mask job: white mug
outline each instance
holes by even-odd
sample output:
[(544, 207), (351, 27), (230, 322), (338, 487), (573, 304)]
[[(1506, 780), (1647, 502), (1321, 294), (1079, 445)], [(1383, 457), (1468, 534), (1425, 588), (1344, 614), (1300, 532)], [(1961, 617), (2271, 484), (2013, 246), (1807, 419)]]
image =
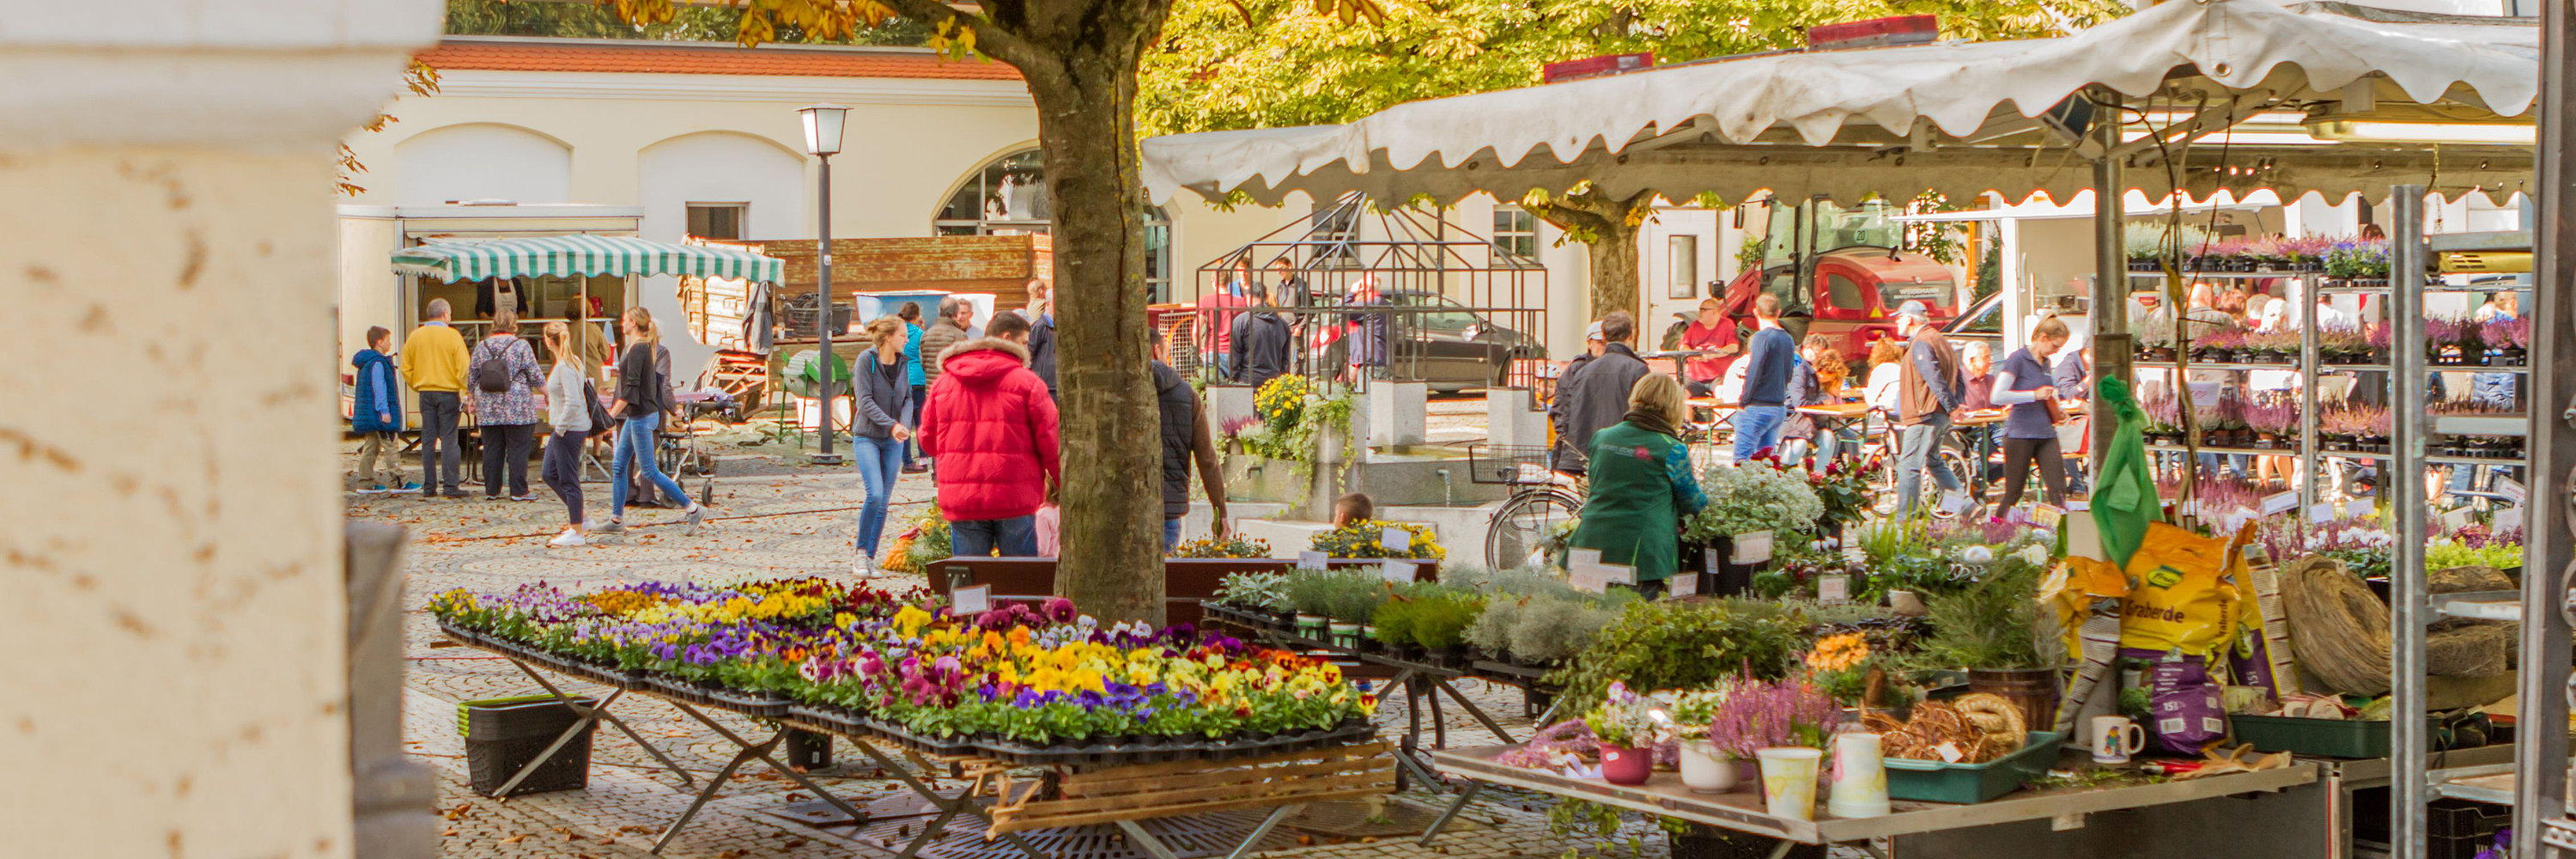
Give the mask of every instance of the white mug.
[(2092, 759), (2097, 763), (2112, 764), (2128, 763), (2133, 755), (2142, 749), (2145, 741), (2142, 728), (2124, 716), (2107, 715), (2094, 717), (2091, 721), (2093, 745)]

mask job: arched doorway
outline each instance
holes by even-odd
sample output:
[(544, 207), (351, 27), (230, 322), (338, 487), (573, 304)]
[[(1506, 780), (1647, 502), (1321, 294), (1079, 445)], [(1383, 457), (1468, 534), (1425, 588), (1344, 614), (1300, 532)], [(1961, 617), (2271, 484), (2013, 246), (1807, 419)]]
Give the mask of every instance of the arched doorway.
[[(1013, 235), (1051, 232), (1053, 202), (1044, 183), (1043, 155), (1033, 146), (1009, 153), (990, 161), (961, 180), (932, 219), (936, 235)], [(1155, 302), (1171, 299), (1172, 224), (1161, 207), (1145, 206), (1146, 284)]]

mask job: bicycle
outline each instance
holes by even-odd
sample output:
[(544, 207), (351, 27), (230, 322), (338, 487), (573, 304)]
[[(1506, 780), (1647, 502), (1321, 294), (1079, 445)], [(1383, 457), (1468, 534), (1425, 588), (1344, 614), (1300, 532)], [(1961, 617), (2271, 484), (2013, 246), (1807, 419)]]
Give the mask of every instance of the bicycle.
[(1472, 444), (1468, 446), (1469, 475), (1472, 483), (1518, 486), (1489, 519), (1484, 545), (1486, 565), (1495, 569), (1511, 569), (1529, 564), (1564, 523), (1578, 516), (1583, 505), (1583, 487), (1580, 480), (1549, 470), (1550, 450), (1547, 446), (1503, 446)]

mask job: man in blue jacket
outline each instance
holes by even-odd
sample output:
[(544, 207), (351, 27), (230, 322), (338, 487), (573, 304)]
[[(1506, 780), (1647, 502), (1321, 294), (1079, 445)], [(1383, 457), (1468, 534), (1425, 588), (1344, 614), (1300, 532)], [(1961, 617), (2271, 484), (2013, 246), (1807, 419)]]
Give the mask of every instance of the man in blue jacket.
[[(922, 340), (925, 332), (921, 320), (922, 312), (918, 302), (906, 302), (896, 315), (905, 322), (908, 337), (904, 352), (910, 390), (905, 418), (913, 427), (918, 425), (920, 407), (926, 393), (927, 383), (921, 353)], [(917, 462), (917, 442), (906, 441), (902, 473), (920, 473), (928, 470)]]
[(1775, 447), (1787, 414), (1786, 404), (1791, 365), (1798, 347), (1779, 321), (1781, 302), (1777, 296), (1766, 292), (1754, 298), (1753, 313), (1757, 329), (1750, 342), (1732, 453), (1735, 462), (1742, 463)]
[[(398, 398), (388, 329), (377, 325), (366, 332), (368, 347), (352, 356), (355, 384), (350, 418), (352, 431), (362, 435), (357, 480), (361, 494), (376, 494), (419, 489), (418, 485), (401, 480), (399, 465), (400, 451), (399, 433), (403, 428), (404, 409)], [(381, 456), (387, 468), (380, 481), (376, 466)]]

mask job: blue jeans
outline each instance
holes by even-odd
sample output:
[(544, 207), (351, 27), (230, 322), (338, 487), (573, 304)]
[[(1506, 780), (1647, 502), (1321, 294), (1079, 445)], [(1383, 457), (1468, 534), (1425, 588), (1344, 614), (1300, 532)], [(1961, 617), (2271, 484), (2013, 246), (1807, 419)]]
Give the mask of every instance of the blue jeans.
[(1034, 516), (1022, 516), (1006, 519), (953, 521), (951, 525), (952, 555), (959, 557), (984, 557), (992, 555), (997, 547), (1004, 557), (1033, 557), (1037, 555)]
[(1164, 522), (1164, 538), (1167, 554), (1175, 548), (1180, 540), (1182, 518), (1166, 518)]
[[(927, 385), (911, 385), (910, 396), (903, 416), (908, 426), (918, 427), (922, 405), (926, 397)], [(911, 468), (915, 466), (918, 454), (917, 439), (903, 443), (902, 468)]]
[(1776, 447), (1782, 425), (1788, 412), (1784, 406), (1747, 405), (1741, 408), (1735, 419), (1733, 452), (1734, 462), (1746, 462), (1763, 449)]
[(1940, 489), (1950, 492), (1964, 492), (1958, 477), (1942, 464), (1937, 454), (1939, 448), (1949, 436), (1952, 422), (1946, 411), (1927, 415), (1923, 424), (1904, 426), (1900, 429), (1897, 489), (1900, 515), (1911, 515), (1918, 498), (1922, 473), (1928, 470), (1932, 473), (1934, 482)]
[(658, 486), (671, 498), (680, 500), (685, 507), (690, 505), (686, 491), (674, 480), (660, 472), (654, 453), (654, 446), (661, 417), (658, 413), (624, 420), (615, 440), (611, 471), (612, 520), (622, 519), (627, 499), (630, 462), (637, 463), (648, 480)]
[(887, 517), (891, 491), (900, 474), (902, 455), (906, 445), (891, 438), (875, 438), (854, 435), (850, 440), (852, 454), (864, 485), (865, 499), (858, 523), (858, 530), (854, 545), (859, 552), (873, 557), (878, 549), (881, 530)]

